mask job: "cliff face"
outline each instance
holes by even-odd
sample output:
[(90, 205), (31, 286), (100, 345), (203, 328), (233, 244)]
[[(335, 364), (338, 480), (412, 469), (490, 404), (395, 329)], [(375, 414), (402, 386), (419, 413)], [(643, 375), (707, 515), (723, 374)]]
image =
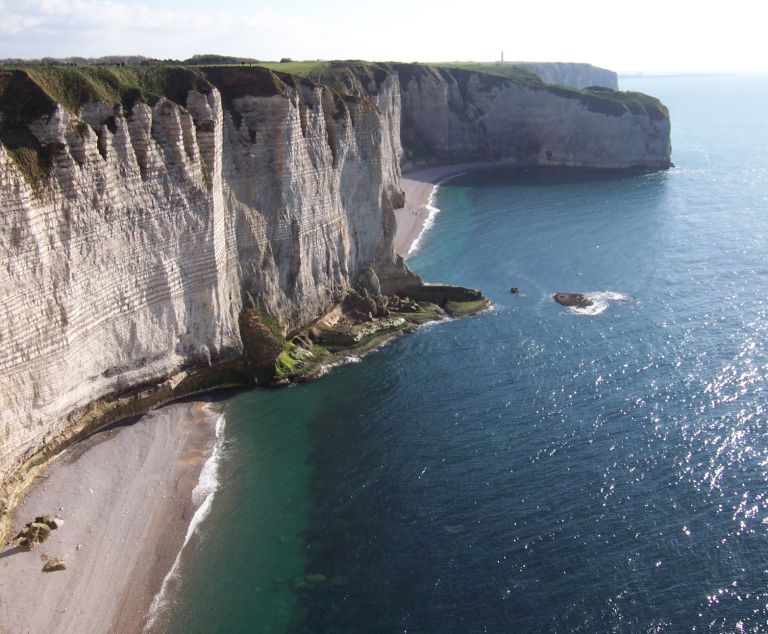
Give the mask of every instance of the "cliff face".
[(514, 82), (507, 79), (458, 69), (438, 69), (417, 65), (399, 65), (403, 108), (402, 115), (402, 143), (405, 150), (405, 167), (480, 160), (498, 160), (520, 165), (542, 165), (601, 168), (667, 169), (670, 165), (670, 124), (667, 109), (655, 99), (636, 93), (617, 93), (606, 90), (579, 91), (543, 84)]
[(582, 63), (540, 62), (516, 62), (515, 64), (533, 73), (547, 83), (556, 84), (578, 88), (583, 88), (595, 86), (618, 90), (618, 77), (616, 72)]
[(305, 82), (283, 83), (264, 71), (234, 69), (230, 73), (212, 71), (210, 79), (222, 88), (187, 92), (184, 106), (162, 98), (153, 106), (138, 102), (126, 111), (98, 102), (86, 102), (73, 114), (59, 104), (29, 125), (41, 148), (53, 157), (48, 178), (33, 187), (22, 175), (9, 150), (0, 144), (0, 247), (5, 265), (0, 271), (3, 300), (0, 310), (0, 477), (65, 428), (72, 415), (98, 399), (136, 386), (161, 381), (184, 368), (204, 366), (239, 355), (242, 345), (237, 321), (243, 304), (256, 306), (289, 329), (306, 323), (331, 308), (369, 265), (386, 277), (407, 277), (391, 246), (394, 229), (392, 198), (399, 195), (398, 82), (393, 76), (381, 85), (374, 100), (344, 99), (325, 88)]
[(200, 70), (158, 69), (122, 77), (108, 70), (37, 73), (0, 71), (0, 249), (2, 253), (0, 330), (0, 481), (38, 451), (72, 435), (85, 409), (102, 400), (161, 386), (170, 391), (189, 372), (240, 357), (243, 352), (242, 309), (255, 308), (286, 331), (305, 325), (334, 306), (360, 278), (379, 280), (386, 291), (420, 282), (393, 253), (394, 208), (403, 205), (399, 184), (401, 140), (411, 163), (497, 158), (527, 164), (662, 168), (669, 165), (669, 123), (664, 110), (606, 114), (592, 110), (572, 94), (458, 71), (428, 71), (408, 65), (353, 71), (339, 78), (341, 91), (262, 69), (223, 67)]

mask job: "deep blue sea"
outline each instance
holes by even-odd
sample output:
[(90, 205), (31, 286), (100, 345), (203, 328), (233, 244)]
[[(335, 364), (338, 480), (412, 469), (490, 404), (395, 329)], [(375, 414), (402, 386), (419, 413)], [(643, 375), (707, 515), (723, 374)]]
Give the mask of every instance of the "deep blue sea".
[[(219, 488), (210, 513), (181, 557), (181, 584), (162, 626), (169, 632), (287, 633), (768, 632), (768, 78), (736, 76), (625, 80), (621, 88), (656, 94), (671, 108), (674, 170), (620, 178), (568, 173), (477, 173), (446, 181), (435, 198), (440, 213), (409, 265), (426, 279), (482, 288), (496, 308), (479, 316), (427, 327), (314, 383), (281, 390), (248, 390), (228, 399)], [(599, 292), (598, 314), (578, 314), (553, 303), (555, 291)]]

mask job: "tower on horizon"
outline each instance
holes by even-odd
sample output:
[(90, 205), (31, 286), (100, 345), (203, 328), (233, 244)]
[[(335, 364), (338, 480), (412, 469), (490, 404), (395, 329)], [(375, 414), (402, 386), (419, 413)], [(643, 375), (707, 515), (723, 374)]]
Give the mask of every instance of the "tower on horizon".
[(503, 65), (504, 59), (504, 53), (502, 49), (501, 54), (501, 60), (500, 60)]

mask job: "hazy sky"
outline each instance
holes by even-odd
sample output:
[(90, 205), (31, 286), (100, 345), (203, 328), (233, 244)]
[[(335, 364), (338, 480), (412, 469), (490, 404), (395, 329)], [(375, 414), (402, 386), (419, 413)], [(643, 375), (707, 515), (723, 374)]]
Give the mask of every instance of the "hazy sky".
[(283, 0), (263, 3), (256, 0), (168, 0), (160, 3), (147, 0), (0, 0), (0, 57), (83, 56), (130, 54), (178, 58), (209, 52), (267, 59), (332, 59), (337, 58), (410, 61), (496, 60), (503, 49), (506, 60), (587, 62), (625, 72), (768, 70), (766, 38), (768, 3), (763, 0), (698, 1), (646, 0), (637, 3), (618, 0), (537, 0), (513, 1), (389, 0), (373, 3), (338, 0)]

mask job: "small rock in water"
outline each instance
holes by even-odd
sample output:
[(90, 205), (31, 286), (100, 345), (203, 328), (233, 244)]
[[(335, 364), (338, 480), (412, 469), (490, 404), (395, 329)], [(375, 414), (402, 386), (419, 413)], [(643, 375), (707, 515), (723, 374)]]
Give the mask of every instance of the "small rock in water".
[(43, 572), (51, 572), (56, 571), (65, 570), (68, 560), (68, 556), (64, 555), (51, 558), (45, 563), (42, 569)]
[(593, 302), (583, 294), (579, 293), (571, 293), (557, 292), (553, 297), (555, 301), (564, 306), (568, 307), (585, 308), (593, 305)]
[(315, 586), (326, 581), (326, 576), (322, 574), (308, 574), (305, 578), (308, 584)]
[(291, 581), (291, 585), (294, 590), (302, 591), (313, 590), (321, 584), (325, 583), (327, 579), (325, 575), (319, 574), (306, 574), (308, 575), (298, 576)]

